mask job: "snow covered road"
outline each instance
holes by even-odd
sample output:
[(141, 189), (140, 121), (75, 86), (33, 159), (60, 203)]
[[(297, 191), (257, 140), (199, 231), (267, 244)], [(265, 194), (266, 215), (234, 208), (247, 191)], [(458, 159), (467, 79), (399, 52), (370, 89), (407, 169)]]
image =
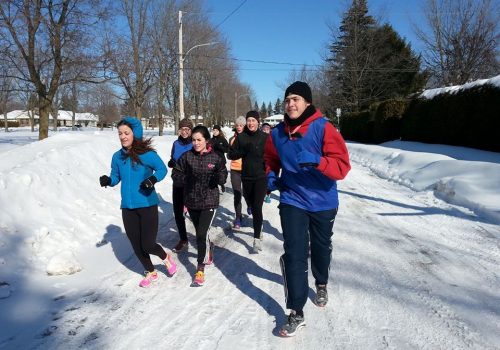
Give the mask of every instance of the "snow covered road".
[[(195, 251), (192, 247), (178, 256), (179, 270), (176, 276), (169, 278), (164, 275), (154, 288), (144, 290), (137, 287), (140, 266), (133, 257), (123, 259), (125, 263), (67, 304), (63, 298), (53, 301), (54, 314), (50, 323), (29, 345), (36, 348), (94, 348), (135, 349), (164, 348), (189, 349), (492, 349), (499, 348), (500, 286), (498, 275), (499, 248), (493, 232), (498, 232), (498, 226), (480, 222), (460, 208), (444, 203), (428, 193), (418, 193), (377, 177), (365, 168), (355, 164), (346, 181), (340, 182), (341, 208), (335, 225), (334, 252), (329, 286), (330, 302), (325, 309), (319, 309), (310, 301), (305, 308), (307, 327), (293, 339), (280, 339), (276, 331), (285, 318), (284, 300), (278, 261), (282, 251), (279, 218), (276, 199), (265, 205), (264, 250), (260, 255), (250, 254), (252, 240), (250, 227), (238, 232), (223, 230), (231, 221), (232, 197), (230, 187), (223, 197), (215, 222), (216, 249), (215, 265), (208, 268), (206, 286), (199, 288), (188, 287), (195, 268)], [(160, 229), (160, 243), (171, 248), (177, 240), (173, 219)], [(194, 232), (190, 223), (187, 231)], [(315, 296), (311, 287), (310, 297)]]
[[(98, 176), (109, 171), (110, 157), (118, 146), (115, 132), (81, 132), (74, 134), (62, 132), (46, 140), (17, 147), (0, 154), (0, 301), (0, 349), (222, 349), (500, 349), (500, 227), (494, 219), (498, 212), (495, 200), (500, 195), (493, 178), (487, 178), (488, 206), (475, 211), (444, 202), (431, 184), (437, 182), (426, 174), (422, 161), (444, 158), (439, 153), (408, 152), (386, 147), (349, 144), (354, 166), (346, 180), (339, 182), (341, 207), (334, 226), (333, 255), (329, 285), (330, 301), (326, 308), (319, 309), (312, 302), (314, 281), (310, 278), (310, 299), (304, 310), (307, 325), (295, 338), (283, 339), (276, 335), (287, 314), (278, 259), (283, 252), (276, 193), (269, 204), (264, 204), (264, 250), (258, 255), (251, 254), (252, 234), (248, 226), (237, 232), (226, 230), (233, 218), (233, 197), (229, 182), (214, 222), (215, 264), (207, 268), (205, 286), (198, 288), (189, 287), (197, 264), (194, 246), (177, 255), (178, 271), (174, 278), (167, 277), (158, 259), (153, 258), (161, 272), (159, 282), (150, 289), (138, 288), (141, 268), (123, 231), (119, 206), (119, 189), (98, 187)], [(155, 185), (161, 197), (159, 242), (166, 247), (173, 247), (178, 239), (172, 214), (171, 182), (169, 178)], [(46, 267), (61, 251), (72, 253), (81, 271), (70, 275), (47, 276)], [(472, 154), (468, 169), (480, 168), (495, 173), (499, 155), (470, 150)], [(411, 156), (418, 157), (419, 190), (411, 189), (403, 174), (412, 165)], [(155, 139), (162, 158), (166, 159), (175, 136), (169, 135)], [(484, 192), (471, 193), (479, 182), (468, 182), (467, 193), (477, 204)], [(387, 158), (393, 163), (390, 169), (376, 162)], [(191, 244), (195, 243), (193, 226), (188, 223)], [(60, 260), (58, 267), (65, 268), (69, 260)], [(381, 172), (392, 175), (381, 179)]]

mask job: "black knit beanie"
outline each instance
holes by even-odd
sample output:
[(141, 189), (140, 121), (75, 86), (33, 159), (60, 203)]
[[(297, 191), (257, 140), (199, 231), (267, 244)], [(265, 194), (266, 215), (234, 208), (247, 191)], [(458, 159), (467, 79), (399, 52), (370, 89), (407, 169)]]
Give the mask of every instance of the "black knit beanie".
[(250, 117), (255, 118), (259, 123), (260, 121), (260, 115), (258, 111), (252, 110), (248, 112), (247, 111), (246, 118), (247, 120)]
[(304, 82), (298, 81), (296, 81), (288, 87), (285, 92), (285, 100), (289, 94), (294, 94), (298, 95), (304, 98), (307, 102), (312, 103), (312, 93), (310, 88), (308, 84)]

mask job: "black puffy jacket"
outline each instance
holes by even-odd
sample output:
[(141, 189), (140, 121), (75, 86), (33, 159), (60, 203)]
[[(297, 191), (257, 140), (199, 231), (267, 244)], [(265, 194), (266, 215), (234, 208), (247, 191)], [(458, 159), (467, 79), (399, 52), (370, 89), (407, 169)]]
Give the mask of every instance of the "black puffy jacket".
[(264, 157), (264, 149), (267, 138), (270, 135), (260, 130), (252, 132), (245, 127), (244, 131), (237, 135), (234, 142), (231, 146), (228, 153), (228, 158), (232, 160), (242, 158), (242, 180), (258, 180), (266, 177)]

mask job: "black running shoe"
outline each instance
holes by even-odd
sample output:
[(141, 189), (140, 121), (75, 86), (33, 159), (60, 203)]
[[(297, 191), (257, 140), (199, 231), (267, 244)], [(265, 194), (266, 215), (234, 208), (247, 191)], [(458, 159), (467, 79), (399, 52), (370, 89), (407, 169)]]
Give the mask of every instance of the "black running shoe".
[(327, 305), (328, 299), (327, 287), (326, 285), (322, 285), (322, 286), (317, 285), (316, 288), (317, 290), (315, 300), (315, 304), (320, 307), (323, 307)]
[(188, 246), (188, 241), (182, 240), (180, 240), (177, 244), (172, 250), (174, 252), (178, 253), (183, 250), (187, 250)]
[(279, 334), (283, 337), (290, 337), (295, 336), (298, 330), (306, 325), (305, 321), (304, 316), (297, 315), (293, 310), (288, 317), (287, 322), (282, 326)]

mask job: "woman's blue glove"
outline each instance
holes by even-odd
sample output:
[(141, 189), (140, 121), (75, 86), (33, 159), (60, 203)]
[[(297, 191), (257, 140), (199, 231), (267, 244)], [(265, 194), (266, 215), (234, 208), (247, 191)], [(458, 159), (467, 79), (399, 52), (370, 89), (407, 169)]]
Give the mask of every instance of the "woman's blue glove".
[(320, 155), (311, 153), (311, 152), (304, 150), (297, 154), (297, 163), (298, 163), (300, 167), (316, 167), (319, 165), (320, 161)]

